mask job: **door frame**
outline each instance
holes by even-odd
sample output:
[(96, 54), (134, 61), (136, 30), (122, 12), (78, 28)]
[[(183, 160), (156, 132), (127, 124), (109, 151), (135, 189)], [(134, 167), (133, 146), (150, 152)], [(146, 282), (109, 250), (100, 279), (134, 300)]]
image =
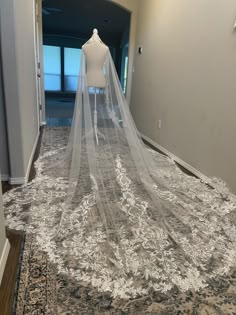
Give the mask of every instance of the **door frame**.
[(34, 19), (34, 36), (35, 58), (35, 62), (36, 80), (37, 98), (38, 120), (38, 127), (39, 127), (46, 124), (45, 117), (45, 111), (44, 78), (43, 65), (42, 42), (42, 21), (41, 6), (42, 8), (41, 0), (31, 0), (33, 1), (34, 13), (33, 11)]

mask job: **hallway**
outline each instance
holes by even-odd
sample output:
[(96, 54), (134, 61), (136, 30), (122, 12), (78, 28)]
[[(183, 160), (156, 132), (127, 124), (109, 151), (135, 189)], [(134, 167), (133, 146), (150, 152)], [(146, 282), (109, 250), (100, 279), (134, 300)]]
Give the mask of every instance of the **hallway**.
[(236, 315), (236, 151), (233, 142), (236, 131), (236, 96), (235, 91), (236, 73), (235, 42), (236, 30), (235, 19), (236, 1), (195, 0), (2, 0), (0, 4), (0, 178), (2, 184), (0, 188), (0, 315), (78, 315)]

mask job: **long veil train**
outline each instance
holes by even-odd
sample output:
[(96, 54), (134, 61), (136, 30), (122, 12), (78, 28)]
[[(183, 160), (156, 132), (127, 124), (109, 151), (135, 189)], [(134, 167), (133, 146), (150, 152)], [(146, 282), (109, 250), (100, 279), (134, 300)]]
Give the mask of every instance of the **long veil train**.
[(87, 87), (86, 68), (86, 58), (82, 51), (79, 81), (72, 127), (66, 155), (69, 185), (67, 201), (62, 214), (55, 245), (60, 253), (58, 260), (59, 270), (71, 274), (77, 279), (91, 284), (99, 290), (110, 292), (115, 296), (126, 298), (146, 294), (152, 290), (165, 292), (177, 286), (180, 290), (199, 289), (206, 286), (211, 278), (227, 274), (236, 263), (236, 230), (231, 221), (232, 210), (226, 201), (219, 201), (219, 208), (212, 207), (210, 199), (200, 203), (198, 196), (186, 188), (184, 194), (181, 188), (182, 183), (177, 181), (171, 184), (156, 166), (152, 155), (145, 147), (138, 133), (123, 94), (111, 55), (107, 53), (104, 69), (106, 80), (106, 87), (99, 90), (96, 96), (96, 112), (95, 108), (95, 91)]

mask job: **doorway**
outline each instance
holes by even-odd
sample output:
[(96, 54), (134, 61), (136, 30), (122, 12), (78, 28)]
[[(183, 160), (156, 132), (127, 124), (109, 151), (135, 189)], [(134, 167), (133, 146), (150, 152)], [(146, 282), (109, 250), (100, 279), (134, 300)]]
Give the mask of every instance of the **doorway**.
[(43, 17), (43, 43), (45, 91), (46, 99), (46, 121), (48, 126), (69, 126), (72, 120), (79, 70), (81, 50), (82, 45), (91, 37), (93, 29), (97, 28), (102, 39), (110, 49), (122, 86), (124, 93), (126, 92), (127, 69), (128, 65), (129, 36), (131, 13), (109, 1), (103, 0), (69, 0), (65, 2), (56, 0), (44, 0), (42, 9)]

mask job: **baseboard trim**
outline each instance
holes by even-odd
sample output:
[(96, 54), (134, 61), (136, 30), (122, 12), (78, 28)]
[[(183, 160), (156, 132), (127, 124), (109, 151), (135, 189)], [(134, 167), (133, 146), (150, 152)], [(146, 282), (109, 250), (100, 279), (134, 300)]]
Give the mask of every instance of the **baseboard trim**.
[(32, 164), (33, 162), (34, 155), (37, 147), (40, 134), (39, 132), (36, 138), (36, 142), (35, 140), (34, 146), (32, 150), (32, 152), (29, 160), (27, 169), (25, 177), (19, 177), (13, 178), (11, 177), (9, 181), (11, 185), (22, 185), (28, 183), (28, 181)]
[(1, 181), (6, 182), (10, 181), (9, 180), (9, 175), (5, 174), (2, 174), (1, 177)]
[(6, 240), (2, 254), (0, 260), (0, 285), (2, 280), (2, 279), (4, 272), (8, 256), (10, 249), (10, 244), (7, 238)]
[(12, 185), (22, 185), (26, 184), (27, 180), (26, 182), (26, 177), (22, 177), (14, 178), (11, 177), (9, 180), (9, 183)]
[(26, 174), (25, 179), (25, 183), (27, 183), (29, 178), (30, 172), (34, 157), (35, 153), (37, 147), (40, 134), (40, 132), (38, 132), (34, 145), (31, 155), (28, 165)]
[(210, 181), (208, 177), (181, 159), (166, 149), (151, 139), (140, 132), (139, 131), (140, 136), (146, 141), (159, 150), (169, 157), (182, 166), (200, 179), (205, 183), (209, 183), (209, 181)]

